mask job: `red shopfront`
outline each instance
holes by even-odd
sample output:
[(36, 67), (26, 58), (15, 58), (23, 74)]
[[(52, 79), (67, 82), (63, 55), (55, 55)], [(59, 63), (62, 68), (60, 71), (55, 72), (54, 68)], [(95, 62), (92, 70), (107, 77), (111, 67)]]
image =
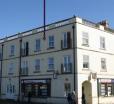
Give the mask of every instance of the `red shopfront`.
[(51, 80), (49, 79), (25, 79), (21, 80), (21, 94), (22, 92), (25, 97), (28, 96), (28, 93), (31, 93), (31, 97), (49, 97), (51, 93)]

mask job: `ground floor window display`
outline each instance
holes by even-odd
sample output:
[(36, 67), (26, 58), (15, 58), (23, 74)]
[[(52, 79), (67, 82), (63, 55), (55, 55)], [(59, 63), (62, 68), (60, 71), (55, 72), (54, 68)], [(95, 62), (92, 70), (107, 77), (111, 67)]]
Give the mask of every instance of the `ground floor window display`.
[(49, 79), (42, 79), (44, 80), (38, 79), (28, 79), (30, 80), (25, 79), (27, 80), (22, 80), (21, 83), (21, 94), (22, 92), (24, 96), (28, 96), (29, 93), (31, 93), (31, 96), (34, 97), (46, 97), (50, 96), (50, 93), (51, 89), (50, 91), (51, 87), (50, 89), (51, 85), (51, 80)]
[(114, 96), (114, 79), (98, 79), (99, 81), (98, 85), (99, 83), (99, 96)]

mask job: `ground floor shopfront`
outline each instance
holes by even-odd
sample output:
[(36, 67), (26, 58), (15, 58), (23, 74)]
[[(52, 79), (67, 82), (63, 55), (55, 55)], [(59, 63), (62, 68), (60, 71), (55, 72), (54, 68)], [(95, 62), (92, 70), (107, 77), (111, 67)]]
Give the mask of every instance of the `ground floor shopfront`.
[[(40, 78), (32, 77), (25, 77), (21, 78), (20, 85), (20, 100), (23, 101), (27, 101), (28, 99), (28, 95), (30, 92), (31, 96), (31, 101), (36, 102), (43, 102), (47, 103), (52, 102), (62, 104), (68, 104), (67, 99), (66, 97), (68, 93), (73, 91), (74, 88), (73, 75), (61, 75), (56, 78), (50, 77), (38, 77)], [(78, 99), (78, 104), (82, 104), (82, 94), (84, 93), (87, 104), (114, 104), (114, 78), (110, 78), (106, 77), (102, 78), (99, 77), (95, 78), (89, 78), (88, 75), (79, 75), (78, 78), (78, 85), (77, 87), (78, 89), (76, 94)], [(6, 99), (13, 99), (17, 100), (19, 98), (18, 94), (19, 95), (18, 91), (19, 91), (19, 82), (18, 78), (6, 78), (2, 79), (2, 93), (1, 98)]]
[[(20, 87), (19, 84), (19, 78), (17, 77), (12, 77), (2, 78), (2, 89), (1, 98), (4, 99), (11, 99), (16, 100), (20, 99), (22, 101), (28, 101), (28, 95), (30, 92), (31, 96), (31, 101), (34, 102), (42, 102), (47, 103), (52, 102), (62, 104), (67, 104), (67, 101), (66, 96), (68, 93), (73, 91), (73, 74), (68, 74), (60, 75), (56, 76), (56, 77), (52, 75), (32, 76), (24, 76), (20, 78)], [(20, 88), (20, 92), (19, 94), (19, 90)]]
[(108, 76), (107, 74), (107, 76), (99, 75), (95, 77), (94, 74), (92, 77), (92, 73), (91, 75), (87, 76), (89, 75), (79, 75), (78, 86), (78, 103), (81, 104), (83, 100), (82, 97), (83, 93), (84, 94), (87, 104), (114, 104), (114, 79), (112, 76)]

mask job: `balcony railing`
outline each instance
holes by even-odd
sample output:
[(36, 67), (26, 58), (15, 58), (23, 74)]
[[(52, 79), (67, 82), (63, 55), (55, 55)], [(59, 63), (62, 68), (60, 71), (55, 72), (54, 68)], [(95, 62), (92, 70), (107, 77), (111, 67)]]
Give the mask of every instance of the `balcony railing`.
[(25, 68), (21, 68), (21, 73), (19, 74), (24, 75), (28, 75), (28, 67), (23, 67)]
[(61, 64), (61, 73), (72, 73), (72, 63), (67, 63), (69, 64)]

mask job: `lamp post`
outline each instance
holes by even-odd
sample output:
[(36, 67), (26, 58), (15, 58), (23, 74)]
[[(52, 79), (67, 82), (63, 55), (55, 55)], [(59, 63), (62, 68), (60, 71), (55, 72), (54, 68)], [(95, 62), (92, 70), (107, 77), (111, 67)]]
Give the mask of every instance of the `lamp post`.
[(45, 41), (46, 38), (45, 33), (46, 27), (45, 29), (46, 25), (45, 27), (46, 23), (46, 1), (44, 0), (43, 3), (43, 9), (44, 7), (43, 11), (44, 23), (44, 34), (43, 38)]

